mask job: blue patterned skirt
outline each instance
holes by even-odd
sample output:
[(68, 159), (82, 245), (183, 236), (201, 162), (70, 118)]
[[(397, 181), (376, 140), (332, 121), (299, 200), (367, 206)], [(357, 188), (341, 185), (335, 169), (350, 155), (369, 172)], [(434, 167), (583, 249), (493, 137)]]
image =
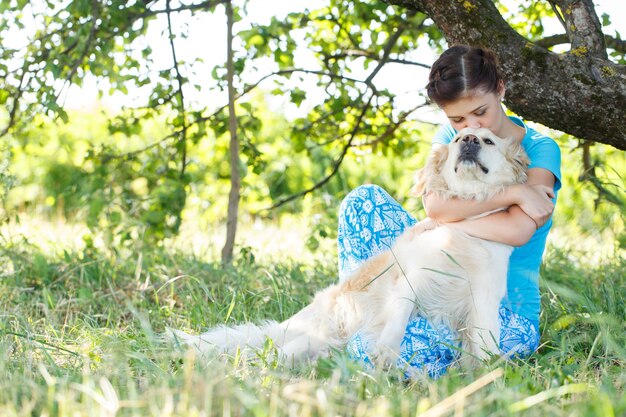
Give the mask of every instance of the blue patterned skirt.
[[(416, 220), (405, 210), (381, 187), (374, 185), (365, 185), (357, 188), (347, 195), (340, 207), (338, 231), (338, 256), (340, 281), (344, 279), (367, 259), (390, 248), (398, 236), (406, 229), (416, 224)], [(444, 326), (437, 328), (416, 313), (409, 321), (401, 346), (400, 356), (397, 365), (411, 374), (424, 371), (434, 378), (441, 376), (452, 363), (457, 359), (460, 345), (454, 333), (448, 328)], [(500, 352), (508, 357), (527, 357), (537, 349), (539, 341), (538, 323), (515, 313), (501, 304), (499, 315), (501, 329), (500, 342)], [(356, 334), (348, 343), (348, 350), (353, 358), (360, 361), (367, 367), (373, 367), (369, 354), (369, 342), (360, 334)]]

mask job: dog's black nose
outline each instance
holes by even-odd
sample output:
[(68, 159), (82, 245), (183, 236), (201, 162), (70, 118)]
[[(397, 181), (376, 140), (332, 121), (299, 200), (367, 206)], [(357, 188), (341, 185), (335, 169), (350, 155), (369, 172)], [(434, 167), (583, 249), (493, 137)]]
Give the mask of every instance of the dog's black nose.
[(462, 142), (468, 143), (479, 144), (479, 141), (477, 136), (473, 135), (467, 135), (462, 138)]
[(478, 137), (474, 135), (469, 134), (462, 137), (460, 145), (460, 156), (464, 159), (471, 159), (475, 157), (478, 153), (480, 148), (480, 143)]

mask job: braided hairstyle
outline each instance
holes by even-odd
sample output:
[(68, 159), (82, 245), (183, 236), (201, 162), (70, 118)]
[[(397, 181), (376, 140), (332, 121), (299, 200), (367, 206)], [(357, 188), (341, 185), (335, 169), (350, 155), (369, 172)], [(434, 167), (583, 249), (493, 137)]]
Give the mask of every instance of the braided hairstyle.
[(465, 96), (478, 92), (486, 94), (498, 91), (505, 83), (497, 66), (497, 56), (489, 49), (464, 45), (455, 45), (444, 51), (432, 66), (429, 76), (429, 81), (426, 88), (429, 99), (441, 107)]

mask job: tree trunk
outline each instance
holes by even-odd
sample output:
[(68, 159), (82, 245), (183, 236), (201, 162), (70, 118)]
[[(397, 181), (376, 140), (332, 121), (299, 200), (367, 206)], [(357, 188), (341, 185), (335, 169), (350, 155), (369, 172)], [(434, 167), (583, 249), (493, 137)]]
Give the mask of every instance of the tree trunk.
[(460, 43), (487, 47), (495, 51), (499, 58), (502, 71), (507, 82), (506, 106), (522, 117), (580, 138), (611, 145), (622, 150), (626, 150), (626, 66), (616, 64), (608, 60), (598, 19), (591, 0), (577, 0), (577, 7), (573, 7), (570, 0), (553, 0), (559, 7), (568, 28), (567, 35), (573, 47), (569, 52), (554, 53), (531, 42), (517, 33), (503, 18), (491, 0), (384, 0), (387, 2), (423, 12), (433, 20), (443, 33), (450, 45)]
[(237, 122), (235, 110), (235, 102), (236, 98), (233, 84), (234, 72), (232, 43), (233, 45), (233, 13), (231, 0), (225, 2), (227, 21), (227, 72), (229, 120), (230, 144), (230, 162), (231, 186), (228, 205), (227, 224), (226, 241), (221, 253), (222, 261), (224, 264), (232, 262), (234, 244), (236, 235), (240, 194), (241, 182), (239, 170), (239, 147), (237, 131)]

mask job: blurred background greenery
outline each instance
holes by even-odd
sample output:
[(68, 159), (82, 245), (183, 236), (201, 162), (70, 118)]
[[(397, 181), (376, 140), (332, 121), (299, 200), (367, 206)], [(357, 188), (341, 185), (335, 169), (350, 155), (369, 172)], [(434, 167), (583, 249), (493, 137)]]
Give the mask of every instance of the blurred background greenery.
[[(0, 31), (3, 35), (0, 98), (0, 119), (3, 124), (1, 174), (4, 218), (14, 222), (32, 217), (87, 226), (83, 244), (135, 249), (145, 243), (160, 245), (179, 234), (182, 227), (217, 238), (228, 216), (229, 190), (238, 189), (240, 206), (234, 213), (242, 227), (262, 223), (279, 227), (284, 221), (305, 232), (301, 237), (309, 250), (333, 250), (337, 210), (343, 196), (360, 184), (374, 182), (385, 188), (419, 218), (424, 217), (420, 201), (408, 195), (414, 171), (423, 164), (438, 125), (444, 120), (436, 108), (425, 101), (423, 89), (429, 63), (447, 46), (443, 35), (428, 15), (375, 1), (308, 1), (278, 10), (254, 1), (231, 4), (230, 15), (217, 3), (110, 2), (108, 6), (77, 0), (56, 8), (45, 2), (9, 2), (1, 8)], [(624, 250), (626, 243), (624, 228), (624, 153), (608, 145), (580, 140), (542, 126), (536, 127), (558, 141), (563, 155), (563, 181), (551, 239), (568, 245), (589, 236), (589, 252)], [(555, 8), (543, 3), (498, 1), (495, 6), (515, 31), (542, 45), (562, 29)], [(609, 57), (617, 64), (624, 63), (624, 49), (618, 41), (621, 24), (608, 3), (597, 10), (606, 37)], [(232, 22), (232, 54), (226, 57), (227, 20)], [(567, 47), (560, 40), (546, 46), (557, 52)], [(237, 149), (232, 146), (231, 115), (235, 126)], [(251, 244), (236, 238), (237, 248), (249, 250)], [(242, 178), (239, 190), (231, 180), (236, 171)], [(234, 168), (230, 163), (231, 148), (239, 161)], [(212, 40), (206, 47), (198, 48), (201, 37)], [(236, 94), (230, 98), (226, 92), (230, 84)], [(233, 101), (233, 115), (228, 110), (228, 101)]]
[[(167, 117), (155, 117), (138, 133), (129, 135), (110, 131), (105, 109), (89, 112), (69, 111), (69, 123), (57, 123), (41, 116), (12, 137), (4, 153), (3, 181), (12, 183), (3, 207), (13, 222), (34, 217), (53, 222), (60, 220), (89, 227), (83, 236), (86, 243), (95, 236), (107, 245), (135, 245), (139, 241), (160, 242), (177, 234), (183, 222), (200, 234), (205, 233), (219, 239), (214, 233), (225, 221), (229, 182), (227, 134), (216, 136), (210, 131), (186, 150), (190, 162), (182, 181), (164, 146), (151, 146), (167, 129)], [(359, 148), (358, 152), (348, 153), (338, 172), (325, 186), (306, 196), (275, 209), (266, 210), (281, 199), (313, 186), (331, 160), (331, 152), (321, 147), (304, 148), (290, 137), (293, 122), (270, 110), (260, 94), (254, 101), (259, 127), (249, 146), (254, 149), (254, 156), (242, 158), (243, 180), (240, 224), (251, 225), (260, 222), (276, 226), (298, 223), (309, 234), (301, 234), (310, 250), (316, 250), (321, 240), (336, 238), (336, 214), (342, 198), (353, 188), (361, 184), (373, 182), (387, 189), (418, 218), (424, 217), (420, 200), (408, 195), (414, 172), (424, 163), (435, 128), (429, 124), (405, 123), (403, 135), (381, 146)], [(560, 193), (551, 240), (561, 245), (583, 243), (580, 237), (588, 237), (597, 250), (620, 251), (626, 244), (624, 228), (624, 177), (626, 163), (623, 152), (606, 145), (594, 144), (595, 175), (602, 185), (603, 195), (590, 181), (581, 179), (584, 170), (579, 140), (543, 129), (558, 141), (563, 155), (563, 187)]]

